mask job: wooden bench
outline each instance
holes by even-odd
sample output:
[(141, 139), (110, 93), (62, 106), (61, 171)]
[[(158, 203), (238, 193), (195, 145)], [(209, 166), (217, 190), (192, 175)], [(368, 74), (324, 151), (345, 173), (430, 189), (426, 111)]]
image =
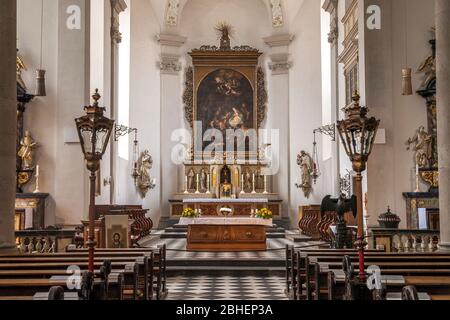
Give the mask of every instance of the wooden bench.
[[(358, 267), (356, 250), (318, 250), (314, 249), (300, 250), (295, 250), (291, 247), (286, 247), (286, 293), (290, 299), (320, 299), (324, 298), (335, 299), (342, 295), (346, 277), (342, 275), (342, 261), (344, 256), (348, 255), (355, 269)], [(420, 289), (435, 294), (442, 295), (450, 291), (450, 286), (440, 280), (439, 276), (449, 279), (450, 261), (450, 255), (439, 253), (417, 253), (411, 254), (405, 253), (397, 254), (368, 251), (366, 255), (366, 266), (375, 265), (380, 267), (382, 274), (387, 275), (394, 274), (404, 276), (405, 282), (391, 284), (388, 288), (398, 292), (404, 285), (416, 285)]]

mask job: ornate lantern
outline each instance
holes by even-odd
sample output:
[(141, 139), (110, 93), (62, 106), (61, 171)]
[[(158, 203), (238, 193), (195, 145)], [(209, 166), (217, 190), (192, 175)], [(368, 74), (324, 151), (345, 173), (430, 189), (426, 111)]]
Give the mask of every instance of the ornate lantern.
[(89, 232), (87, 244), (89, 251), (89, 272), (93, 274), (94, 268), (94, 252), (95, 242), (94, 238), (95, 202), (95, 195), (96, 173), (100, 166), (100, 162), (105, 152), (113, 129), (114, 121), (103, 116), (105, 108), (99, 107), (98, 102), (101, 97), (97, 88), (95, 93), (92, 97), (94, 100), (94, 105), (85, 107), (86, 115), (76, 119), (75, 120), (83, 154), (86, 161), (87, 169), (91, 172), (90, 177), (90, 195), (89, 218)]
[(355, 188), (357, 193), (357, 211), (358, 233), (358, 239), (356, 245), (359, 251), (359, 280), (362, 288), (366, 279), (364, 261), (364, 249), (366, 245), (364, 237), (363, 207), (362, 190), (362, 177), (361, 173), (366, 170), (366, 165), (372, 150), (380, 121), (374, 118), (367, 118), (368, 109), (359, 105), (360, 97), (356, 91), (352, 98), (353, 102), (349, 106), (344, 109), (346, 116), (346, 120), (338, 121), (337, 125), (340, 136), (346, 152), (352, 163), (353, 170), (356, 172)]
[(92, 97), (95, 101), (93, 105), (85, 107), (86, 115), (75, 120), (83, 153), (87, 163), (87, 167), (89, 171), (94, 172), (98, 170), (100, 162), (106, 150), (111, 134), (114, 123), (114, 121), (103, 116), (105, 109), (104, 107), (99, 107), (98, 102), (101, 97), (97, 88), (95, 93)]

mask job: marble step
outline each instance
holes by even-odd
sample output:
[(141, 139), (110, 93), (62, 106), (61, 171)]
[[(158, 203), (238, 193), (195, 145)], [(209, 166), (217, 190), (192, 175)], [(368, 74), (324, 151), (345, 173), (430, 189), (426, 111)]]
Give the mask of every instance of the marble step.
[[(166, 232), (160, 235), (161, 240), (162, 239), (180, 239), (187, 238), (187, 232)], [(286, 236), (287, 235), (283, 232), (268, 232), (267, 234), (267, 238), (270, 239), (284, 239)]]
[(258, 259), (247, 259), (243, 258), (231, 259), (218, 259), (210, 258), (212, 259), (193, 258), (181, 259), (173, 258), (171, 259), (167, 259), (167, 270), (186, 270), (186, 268), (203, 268), (206, 270), (210, 270), (213, 268), (220, 270), (226, 268), (230, 269), (241, 270), (244, 268), (263, 268), (267, 271), (267, 268), (272, 269), (278, 269), (280, 268), (285, 270), (285, 259), (266, 259), (262, 258)]
[(295, 243), (306, 242), (311, 241), (312, 239), (311, 237), (304, 235), (298, 235), (287, 234), (285, 238)]

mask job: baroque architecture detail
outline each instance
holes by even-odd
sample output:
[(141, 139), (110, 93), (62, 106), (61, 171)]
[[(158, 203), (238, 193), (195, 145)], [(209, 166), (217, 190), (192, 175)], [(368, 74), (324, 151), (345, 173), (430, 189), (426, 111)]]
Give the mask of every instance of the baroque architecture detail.
[(180, 7), (179, 0), (169, 0), (167, 6), (166, 20), (166, 24), (170, 26), (176, 26), (178, 23), (179, 5)]
[(269, 68), (272, 72), (275, 75), (288, 73), (290, 68), (292, 67), (292, 63), (288, 61), (284, 61), (282, 62), (270, 62), (269, 64)]
[(281, 27), (284, 25), (284, 22), (282, 9), (281, 4), (281, 0), (271, 0), (270, 2), (272, 14), (272, 24), (274, 28)]
[(178, 61), (178, 57), (162, 57), (161, 61), (159, 62), (159, 66), (162, 73), (169, 74), (177, 74), (181, 71), (182, 67), (180, 62)]

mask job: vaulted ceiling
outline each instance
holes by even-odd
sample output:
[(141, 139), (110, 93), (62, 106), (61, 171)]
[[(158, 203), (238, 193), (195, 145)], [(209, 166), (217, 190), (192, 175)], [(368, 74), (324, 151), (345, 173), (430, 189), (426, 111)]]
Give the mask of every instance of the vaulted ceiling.
[[(266, 7), (274, 32), (279, 31), (287, 32), (295, 19), (302, 5), (303, 0), (259, 0), (260, 4)], [(187, 3), (194, 0), (150, 0), (162, 30), (176, 29), (183, 15), (183, 10)]]

